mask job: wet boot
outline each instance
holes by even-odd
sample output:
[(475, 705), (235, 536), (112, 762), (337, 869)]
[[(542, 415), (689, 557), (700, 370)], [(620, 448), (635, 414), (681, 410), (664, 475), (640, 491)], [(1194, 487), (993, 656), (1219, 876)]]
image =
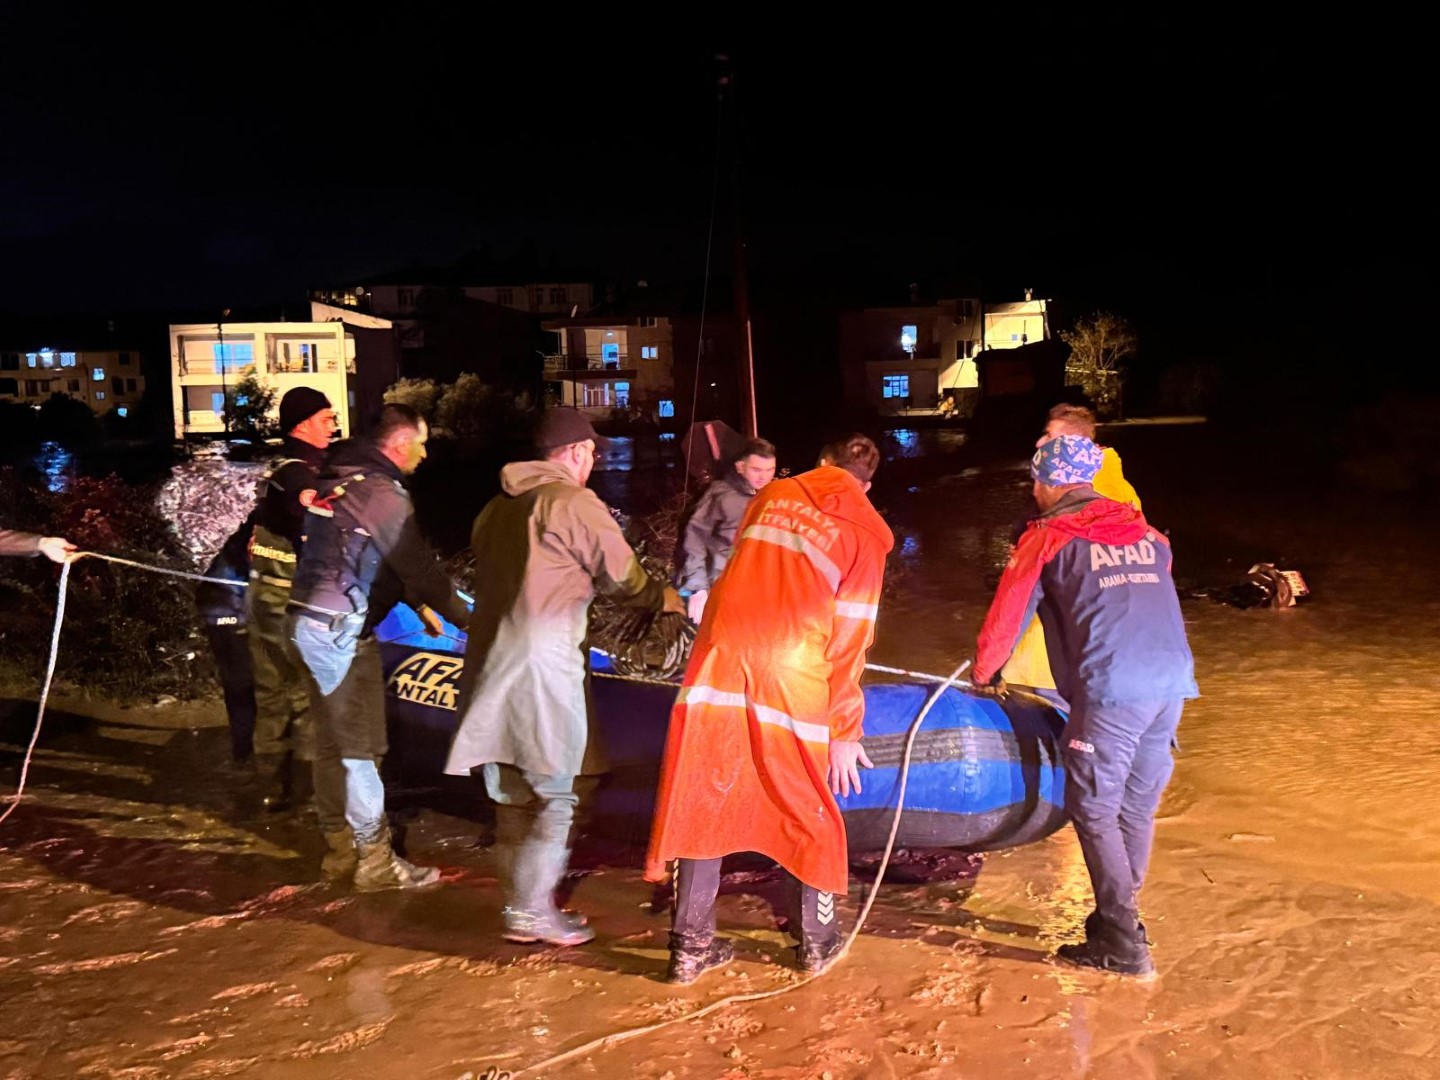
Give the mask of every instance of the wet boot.
[(256, 775), (261, 796), (261, 805), (266, 812), (277, 813), (289, 809), (291, 802), (291, 766), (289, 754), (256, 754), (254, 758)]
[[(1093, 911), (1087, 915), (1084, 926), (1087, 938), (1099, 937), (1102, 932), (1104, 924), (1098, 911)], [(1149, 939), (1143, 920), (1137, 923), (1139, 937), (1148, 946), (1153, 946), (1154, 942)]]
[(1128, 976), (1147, 979), (1155, 976), (1155, 969), (1143, 931), (1139, 926), (1133, 930), (1120, 929), (1100, 917), (1093, 920), (1097, 933), (1089, 933), (1092, 919), (1087, 919), (1087, 937), (1083, 942), (1061, 946), (1057, 951), (1057, 957), (1062, 961), (1076, 966)]
[(833, 893), (823, 892), (808, 885), (796, 882), (798, 889), (793, 894), (798, 916), (791, 921), (791, 932), (799, 939), (796, 950), (798, 967), (807, 974), (818, 975), (831, 965), (841, 950), (843, 942), (839, 929), (836, 899)]
[(415, 866), (394, 852), (387, 823), (373, 843), (358, 843), (357, 848), (358, 863), (354, 873), (354, 888), (360, 892), (418, 888), (435, 884), (439, 880), (440, 872), (437, 868)]
[(329, 881), (338, 882), (350, 880), (357, 869), (359, 858), (356, 847), (353, 831), (347, 826), (340, 830), (324, 834), (329, 849), (322, 859), (321, 867), (324, 878)]
[(593, 940), (596, 933), (586, 925), (583, 916), (557, 909), (553, 895), (568, 863), (569, 851), (565, 844), (534, 838), (527, 838), (501, 855), (509, 895), (503, 913), (504, 929), (501, 935), (505, 940), (522, 944), (541, 943), (564, 947), (576, 946)]
[(696, 935), (681, 934), (672, 931), (669, 938), (670, 956), (666, 979), (667, 983), (683, 985), (693, 983), (707, 971), (728, 965), (734, 958), (733, 944), (730, 940), (713, 936), (707, 941)]

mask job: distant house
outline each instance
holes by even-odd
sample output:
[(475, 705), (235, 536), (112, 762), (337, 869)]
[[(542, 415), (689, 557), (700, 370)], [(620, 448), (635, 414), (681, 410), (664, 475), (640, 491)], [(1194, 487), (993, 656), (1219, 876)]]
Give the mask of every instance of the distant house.
[(544, 358), (544, 381), (555, 404), (577, 408), (598, 419), (606, 419), (617, 409), (658, 423), (675, 418), (675, 327), (667, 315), (634, 315), (546, 320), (542, 327), (558, 336), (558, 350)]
[[(356, 412), (357, 352), (356, 335), (344, 320), (317, 322), (226, 322), (169, 326), (175, 437), (222, 434), (226, 431), (224, 412), (226, 394), (252, 368), (264, 383), (276, 389), (276, 408), (281, 395), (295, 386), (308, 386), (325, 393), (335, 408), (342, 435), (353, 435), (352, 417)], [(374, 319), (375, 326), (359, 328), (389, 331), (385, 320)]]
[(99, 414), (115, 409), (122, 417), (139, 403), (146, 389), (140, 354), (137, 350), (83, 348), (84, 341), (57, 348), (50, 344), (20, 349), (0, 349), (0, 399), (38, 406), (54, 394), (61, 394), (83, 402)]
[(981, 388), (984, 363), (988, 355), (1049, 339), (1048, 301), (1041, 299), (987, 305), (978, 298), (959, 298), (862, 309), (840, 315), (839, 343), (847, 406), (868, 409), (884, 417), (938, 414), (946, 397), (964, 391), (977, 392)]

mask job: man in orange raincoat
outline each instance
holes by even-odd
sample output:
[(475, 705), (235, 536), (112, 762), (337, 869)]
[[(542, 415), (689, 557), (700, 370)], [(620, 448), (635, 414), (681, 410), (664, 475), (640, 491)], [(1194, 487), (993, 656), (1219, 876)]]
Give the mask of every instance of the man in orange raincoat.
[(802, 969), (818, 973), (841, 947), (834, 897), (848, 888), (848, 860), (844, 826), (833, 794), (860, 790), (858, 765), (871, 766), (860, 745), (864, 704), (859, 682), (874, 632), (891, 532), (865, 496), (880, 456), (872, 440), (853, 435), (835, 449), (833, 463), (766, 485), (749, 504), (729, 563), (711, 594), (670, 723), (646, 871), (649, 880), (664, 880), (668, 860), (677, 859), (669, 982), (687, 983), (733, 958), (732, 944), (715, 936), (715, 904), (723, 855), (752, 850), (775, 860), (799, 882), (799, 917), (792, 919)]

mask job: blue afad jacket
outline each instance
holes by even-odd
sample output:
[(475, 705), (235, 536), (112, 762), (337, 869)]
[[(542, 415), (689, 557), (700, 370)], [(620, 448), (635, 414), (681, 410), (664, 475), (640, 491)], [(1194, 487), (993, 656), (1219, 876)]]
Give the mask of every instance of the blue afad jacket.
[(1055, 507), (1030, 523), (1014, 548), (980, 632), (972, 676), (977, 684), (988, 684), (1005, 663), (1037, 610), (1058, 690), (1073, 707), (1198, 697), (1191, 656), (1171, 572), (1172, 556), (1168, 540), (1147, 523), (1140, 511), (1079, 488), (1067, 493)]

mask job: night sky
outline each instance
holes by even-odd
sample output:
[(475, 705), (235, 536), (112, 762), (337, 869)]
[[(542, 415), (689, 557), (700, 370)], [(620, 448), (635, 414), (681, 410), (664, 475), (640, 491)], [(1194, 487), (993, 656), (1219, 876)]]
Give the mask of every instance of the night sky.
[(11, 5), (0, 21), (8, 59), (0, 95), (0, 310), (16, 313), (218, 307), (303, 299), (303, 290), (419, 262), (446, 262), (483, 243), (501, 255), (524, 244), (604, 280), (699, 278), (703, 267), (716, 136), (715, 51), (734, 54), (746, 230), (759, 305), (776, 282), (810, 281), (816, 289), (952, 277), (977, 280), (997, 298), (1024, 288), (1213, 329), (1216, 298), (1310, 304), (1393, 295), (1427, 276), (1431, 245), (1420, 165), (1433, 127), (1404, 26), (1312, 25), (1236, 11), (1058, 14), (999, 6), (889, 29), (867, 23), (748, 26), (744, 32), (644, 40), (616, 23), (462, 21), (422, 5), (390, 6), (385, 22), (237, 6), (199, 22), (138, 24), (130, 7), (82, 14), (58, 5)]

